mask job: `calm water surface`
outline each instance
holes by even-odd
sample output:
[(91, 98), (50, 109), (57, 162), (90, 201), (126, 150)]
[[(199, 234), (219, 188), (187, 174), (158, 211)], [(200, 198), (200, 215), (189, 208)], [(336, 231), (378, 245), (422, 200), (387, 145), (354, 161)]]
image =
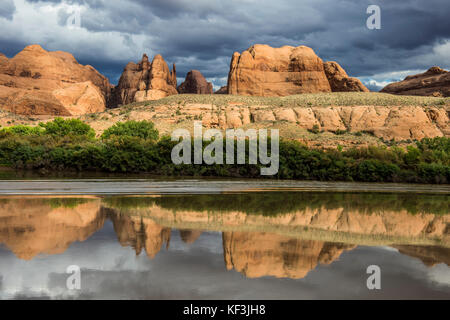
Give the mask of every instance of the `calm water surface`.
[[(58, 180), (16, 180), (0, 180), (0, 299), (32, 298), (133, 299), (357, 299), (400, 299), (429, 298), (450, 299), (450, 186), (333, 183), (241, 180), (64, 179)], [(81, 267), (81, 289), (73, 291), (66, 288), (67, 268), (70, 264)], [(377, 264), (381, 270), (381, 290), (368, 290), (366, 268)]]

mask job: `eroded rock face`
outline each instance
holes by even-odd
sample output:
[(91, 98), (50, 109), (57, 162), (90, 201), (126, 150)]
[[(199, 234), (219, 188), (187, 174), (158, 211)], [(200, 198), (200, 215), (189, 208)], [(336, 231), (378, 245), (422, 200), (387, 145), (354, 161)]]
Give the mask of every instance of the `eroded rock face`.
[(196, 70), (192, 70), (187, 73), (185, 80), (177, 89), (180, 94), (213, 94), (213, 88), (212, 83), (206, 81), (206, 80), (200, 71)]
[(334, 92), (370, 92), (362, 83), (359, 79), (349, 77), (345, 71), (338, 63), (333, 61), (329, 61), (324, 63), (324, 70), (327, 78), (330, 84), (331, 90)]
[(228, 80), (228, 93), (236, 95), (263, 96), (285, 96), (304, 93), (316, 93), (338, 91), (369, 91), (359, 80), (349, 77), (337, 63), (333, 62), (324, 64), (311, 48), (304, 46), (295, 47), (289, 46), (284, 46), (280, 48), (273, 48), (267, 45), (256, 44), (240, 54), (235, 52), (232, 58)]
[(59, 51), (51, 52), (44, 50), (40, 45), (31, 45), (10, 59), (1, 54), (0, 59), (0, 104), (4, 110), (19, 114), (32, 115), (56, 115), (67, 116), (104, 111), (111, 96), (111, 86), (108, 80), (91, 66), (81, 66), (71, 54)]
[(150, 64), (148, 57), (145, 53), (142, 59), (138, 64), (131, 62), (127, 64), (120, 78), (118, 85), (114, 90), (114, 100), (111, 106), (123, 105), (135, 102), (160, 99), (170, 95), (174, 95), (178, 93), (176, 87), (177, 83), (176, 76), (176, 69), (174, 64), (171, 72), (168, 66), (161, 55), (156, 55)]
[(383, 88), (380, 92), (402, 95), (434, 96), (450, 97), (450, 72), (449, 72), (438, 67), (433, 67), (424, 73), (406, 77), (403, 81), (392, 83)]

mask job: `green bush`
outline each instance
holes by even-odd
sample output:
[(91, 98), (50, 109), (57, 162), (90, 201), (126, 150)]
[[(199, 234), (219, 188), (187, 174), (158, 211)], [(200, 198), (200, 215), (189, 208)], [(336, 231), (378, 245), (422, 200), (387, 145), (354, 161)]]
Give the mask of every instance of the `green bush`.
[(3, 134), (8, 133), (10, 133), (18, 135), (25, 135), (23, 136), (32, 135), (39, 135), (44, 133), (44, 132), (43, 128), (39, 127), (35, 127), (23, 125), (14, 125), (16, 126), (6, 127), (8, 128), (3, 128), (0, 130)]
[(131, 137), (138, 137), (145, 140), (157, 141), (159, 136), (159, 132), (155, 128), (153, 123), (145, 120), (139, 121), (130, 120), (125, 122), (119, 122), (115, 124), (103, 132), (102, 137), (104, 139), (108, 139), (113, 136), (124, 137), (126, 136)]
[(349, 132), (348, 130), (343, 130), (339, 129), (334, 132), (336, 135), (341, 135), (345, 134)]
[(357, 167), (355, 180), (361, 181), (376, 182), (381, 181), (390, 182), (394, 181), (395, 177), (399, 174), (400, 168), (394, 164), (386, 163), (376, 159), (372, 159), (368, 160), (365, 160), (359, 163)]
[(320, 130), (318, 125), (316, 124), (314, 124), (312, 128), (307, 130), (310, 132), (316, 134), (320, 133)]
[(45, 134), (52, 135), (60, 137), (67, 136), (71, 136), (80, 137), (78, 136), (86, 137), (91, 139), (95, 137), (95, 131), (87, 124), (78, 119), (65, 119), (58, 117), (53, 120), (53, 121), (45, 123), (40, 123), (40, 126), (45, 129)]

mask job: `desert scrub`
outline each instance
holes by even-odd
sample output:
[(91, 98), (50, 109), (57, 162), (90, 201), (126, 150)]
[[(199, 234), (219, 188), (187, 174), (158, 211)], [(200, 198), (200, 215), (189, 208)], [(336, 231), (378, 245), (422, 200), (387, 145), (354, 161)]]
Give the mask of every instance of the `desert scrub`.
[(308, 129), (308, 131), (314, 134), (318, 134), (320, 133), (320, 129), (318, 125), (316, 124), (315, 123), (311, 129)]
[(343, 130), (339, 129), (334, 132), (336, 135), (343, 135), (349, 133), (349, 130)]

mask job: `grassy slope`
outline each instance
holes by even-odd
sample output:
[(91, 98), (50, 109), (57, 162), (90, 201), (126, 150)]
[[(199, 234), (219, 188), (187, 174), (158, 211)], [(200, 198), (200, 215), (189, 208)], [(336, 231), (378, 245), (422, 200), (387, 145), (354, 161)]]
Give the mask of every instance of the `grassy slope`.
[(380, 106), (429, 106), (450, 105), (450, 98), (425, 97), (419, 96), (403, 96), (371, 92), (367, 93), (357, 92), (340, 92), (336, 93), (301, 94), (283, 97), (261, 97), (245, 96), (223, 95), (177, 95), (171, 96), (158, 100), (131, 104), (123, 107), (156, 106), (162, 105), (183, 104), (194, 103), (203, 104), (226, 105), (236, 103), (244, 105), (265, 105), (274, 107), (315, 106), (328, 106), (332, 105), (339, 106), (373, 105)]

